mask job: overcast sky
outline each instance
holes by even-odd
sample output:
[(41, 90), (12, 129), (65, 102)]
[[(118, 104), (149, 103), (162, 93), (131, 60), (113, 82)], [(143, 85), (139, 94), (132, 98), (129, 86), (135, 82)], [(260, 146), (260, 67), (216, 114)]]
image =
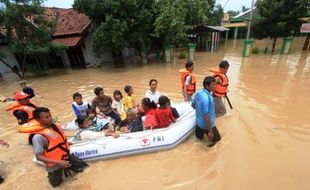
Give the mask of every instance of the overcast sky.
[[(222, 4), (220, 5), (225, 6), (224, 8), (225, 12), (229, 10), (237, 10), (241, 11), (242, 5), (250, 8), (252, 0), (218, 0), (215, 2)], [(67, 8), (71, 8), (74, 1), (75, 0), (46, 0), (44, 4), (49, 7), (56, 7)]]

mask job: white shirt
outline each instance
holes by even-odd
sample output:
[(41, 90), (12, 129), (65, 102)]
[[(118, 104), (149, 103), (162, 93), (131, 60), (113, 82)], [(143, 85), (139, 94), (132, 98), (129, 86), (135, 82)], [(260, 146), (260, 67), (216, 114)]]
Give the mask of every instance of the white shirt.
[(161, 96), (160, 92), (156, 90), (154, 94), (150, 89), (146, 91), (145, 96), (146, 97), (150, 99), (152, 101), (157, 104), (158, 102), (159, 97)]

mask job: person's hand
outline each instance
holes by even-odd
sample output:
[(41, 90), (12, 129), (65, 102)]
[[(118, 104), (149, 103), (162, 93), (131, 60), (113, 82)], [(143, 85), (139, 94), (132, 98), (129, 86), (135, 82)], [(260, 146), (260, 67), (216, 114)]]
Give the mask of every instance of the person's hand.
[(58, 160), (56, 164), (60, 166), (62, 168), (67, 168), (71, 166), (72, 165), (68, 162), (70, 161), (64, 160), (59, 160), (59, 162)]
[(9, 145), (6, 141), (2, 140), (0, 140), (0, 145), (5, 146), (6, 146), (8, 149)]
[(113, 132), (112, 137), (117, 138), (119, 137), (119, 134), (118, 133), (114, 133)]
[(210, 130), (209, 131), (207, 135), (210, 141), (211, 140), (212, 140), (214, 136), (212, 129)]

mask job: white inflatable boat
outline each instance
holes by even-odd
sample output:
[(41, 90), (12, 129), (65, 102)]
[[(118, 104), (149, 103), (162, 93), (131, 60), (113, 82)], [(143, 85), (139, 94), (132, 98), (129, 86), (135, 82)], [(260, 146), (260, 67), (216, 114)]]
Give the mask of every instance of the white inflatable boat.
[[(195, 112), (192, 108), (189, 103), (184, 102), (182, 103), (177, 103), (172, 105), (178, 110), (180, 117), (178, 120), (167, 128), (161, 129), (150, 130), (132, 133), (121, 134), (118, 138), (109, 137), (105, 137), (100, 139), (84, 141), (72, 141), (72, 144), (70, 148), (71, 153), (84, 160), (91, 161), (104, 159), (108, 159), (144, 153), (157, 151), (174, 148), (175, 147), (182, 142), (191, 135), (194, 130), (195, 126)], [(74, 126), (70, 124), (70, 128), (74, 128)]]

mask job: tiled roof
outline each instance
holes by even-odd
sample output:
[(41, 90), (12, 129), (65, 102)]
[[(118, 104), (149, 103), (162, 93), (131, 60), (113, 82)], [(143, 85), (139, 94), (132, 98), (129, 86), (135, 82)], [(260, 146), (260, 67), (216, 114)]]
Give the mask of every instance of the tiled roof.
[(53, 43), (57, 43), (62, 44), (67, 46), (71, 46), (72, 47), (77, 46), (83, 37), (84, 36), (72, 36), (72, 37), (56, 38), (52, 40)]
[(72, 9), (51, 8), (45, 8), (47, 9), (46, 13), (46, 17), (50, 19), (54, 19), (56, 20), (56, 24), (54, 29), (53, 34), (54, 37), (58, 36), (67, 35), (78, 34), (82, 34), (84, 33), (86, 28), (91, 24), (91, 19), (87, 16), (83, 14), (77, 12)]

